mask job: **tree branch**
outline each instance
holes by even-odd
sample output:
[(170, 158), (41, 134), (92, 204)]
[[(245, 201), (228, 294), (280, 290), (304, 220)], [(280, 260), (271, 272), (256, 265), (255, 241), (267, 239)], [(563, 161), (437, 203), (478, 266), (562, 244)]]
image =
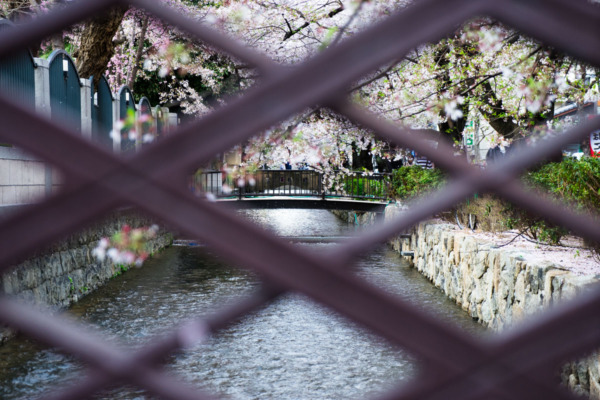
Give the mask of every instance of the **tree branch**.
[[(289, 30), (284, 36), (283, 40), (281, 41), (285, 41), (287, 40), (304, 29), (310, 25), (310, 22), (306, 22), (298, 28), (297, 29), (293, 29), (287, 19), (285, 19), (287, 25)], [(336, 15), (344, 10), (344, 6), (341, 6), (336, 9), (333, 10), (327, 14), (326, 14), (328, 18), (330, 18)]]
[(138, 46), (135, 59), (133, 65), (129, 79), (129, 86), (133, 91), (133, 86), (135, 82), (138, 72), (140, 68), (142, 56), (143, 56), (144, 44), (149, 23), (149, 17), (146, 15), (142, 22), (142, 26), (139, 38), (138, 39)]
[(479, 109), (479, 111), (493, 128), (500, 134), (506, 138), (514, 138), (521, 133), (521, 129), (516, 123), (512, 121), (512, 118), (504, 117), (500, 117), (500, 115), (507, 115), (506, 111), (501, 100), (499, 100), (488, 79), (487, 81), (481, 83), (484, 90), (482, 101), (489, 104), (492, 111), (488, 111), (483, 107)]
[[(294, 30), (293, 31), (291, 27), (288, 22), (288, 26), (290, 29), (290, 31), (286, 32), (282, 41), (285, 41), (292, 37), (294, 35), (298, 33), (303, 29), (309, 26), (311, 24), (308, 22), (306, 22), (298, 28)], [(287, 20), (286, 18), (286, 22), (287, 24)]]

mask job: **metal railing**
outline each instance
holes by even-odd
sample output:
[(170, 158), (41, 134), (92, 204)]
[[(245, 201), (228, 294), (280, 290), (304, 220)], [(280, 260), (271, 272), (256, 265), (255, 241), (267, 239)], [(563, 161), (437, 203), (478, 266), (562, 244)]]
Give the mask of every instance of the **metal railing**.
[[(0, 271), (4, 271), (36, 250), (77, 229), (83, 228), (124, 203), (131, 203), (191, 237), (202, 240), (228, 260), (257, 272), (265, 281), (264, 287), (237, 304), (229, 305), (208, 316), (198, 316), (134, 352), (69, 320), (37, 310), (6, 297), (0, 297), (0, 321), (43, 343), (59, 348), (85, 362), (89, 369), (77, 383), (45, 397), (68, 399), (84, 398), (111, 385), (132, 384), (168, 399), (208, 399), (216, 396), (196, 390), (162, 372), (159, 363), (170, 353), (190, 346), (289, 291), (299, 292), (329, 307), (412, 353), (423, 367), (421, 378), (389, 390), (382, 399), (491, 399), (569, 399), (574, 397), (560, 388), (555, 376), (561, 363), (600, 346), (599, 324), (600, 290), (594, 290), (519, 327), (486, 341), (472, 337), (366, 282), (346, 267), (359, 255), (436, 212), (445, 210), (475, 192), (491, 191), (592, 241), (600, 242), (600, 226), (593, 218), (576, 214), (523, 188), (516, 178), (521, 171), (600, 127), (600, 119), (593, 119), (563, 135), (536, 144), (536, 149), (527, 149), (483, 172), (452, 156), (453, 150), (442, 145), (434, 151), (425, 140), (346, 102), (346, 89), (369, 71), (400, 58), (422, 43), (437, 41), (454, 31), (457, 25), (474, 16), (487, 15), (585, 61), (600, 66), (600, 10), (584, 0), (547, 0), (543, 2), (518, 0), (422, 0), (353, 37), (330, 48), (299, 66), (282, 68), (254, 52), (152, 0), (99, 0), (72, 2), (67, 7), (0, 35), (0, 57), (115, 5), (128, 4), (152, 13), (181, 30), (259, 69), (264, 77), (262, 84), (248, 91), (244, 96), (195, 123), (183, 126), (174, 134), (128, 158), (121, 158), (76, 136), (69, 129), (42, 118), (0, 94), (0, 136), (61, 168), (67, 184), (62, 192), (0, 222)], [(455, 177), (439, 192), (431, 195), (394, 220), (335, 246), (326, 254), (314, 256), (235, 216), (219, 205), (194, 196), (186, 187), (188, 173), (220, 153), (295, 113), (317, 104), (328, 106), (385, 139), (423, 154)]]
[(207, 193), (211, 193), (217, 197), (240, 197), (272, 196), (303, 197), (312, 196), (357, 199), (388, 200), (388, 190), (390, 182), (390, 174), (372, 174), (357, 172), (348, 174), (339, 172), (329, 175), (313, 170), (259, 170), (242, 177), (229, 177), (221, 171), (205, 171), (195, 176), (195, 186)]

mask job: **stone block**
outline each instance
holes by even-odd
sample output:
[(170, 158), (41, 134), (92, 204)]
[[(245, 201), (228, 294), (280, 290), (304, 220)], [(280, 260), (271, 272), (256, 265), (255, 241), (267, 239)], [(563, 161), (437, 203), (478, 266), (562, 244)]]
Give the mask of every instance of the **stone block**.
[(547, 271), (544, 277), (544, 292), (543, 290), (545, 305), (549, 306), (553, 305), (556, 299), (554, 293), (556, 286), (554, 282), (555, 278), (559, 276), (567, 274), (567, 271), (554, 269)]
[(473, 277), (476, 279), (478, 279), (482, 278), (482, 277), (488, 268), (489, 267), (482, 263), (476, 263), (472, 265)]
[(49, 266), (49, 261), (50, 257), (47, 255), (36, 258), (36, 261), (41, 274), (42, 279), (45, 281), (50, 279), (54, 277), (54, 276), (53, 272)]
[(33, 288), (32, 291), (35, 303), (38, 304), (42, 305), (43, 304), (47, 304), (47, 288), (45, 285), (40, 287), (40, 286)]
[(591, 399), (600, 399), (600, 358), (597, 351), (593, 356), (589, 358), (588, 362), (589, 382), (589, 391)]
[(28, 290), (23, 290), (19, 292), (17, 296), (25, 302), (30, 303), (36, 303), (35, 295), (33, 291), (34, 290), (26, 289)]
[(490, 299), (486, 299), (488, 300), (483, 301), (481, 305), (481, 319), (483, 323), (489, 324), (492, 322), (494, 313), (493, 314), (492, 300)]
[(535, 294), (539, 293), (540, 289), (544, 290), (543, 289), (542, 284), (543, 280), (542, 276), (544, 272), (535, 266), (531, 266), (526, 269), (526, 285), (528, 286), (531, 293)]
[(475, 281), (472, 292), (472, 297), (473, 301), (477, 304), (479, 304), (483, 302), (485, 298), (482, 282), (478, 281)]
[(598, 287), (599, 281), (596, 277), (590, 276), (577, 276), (570, 274), (566, 274), (568, 275), (564, 275), (564, 280), (562, 286), (561, 299), (571, 299), (578, 295), (578, 294), (583, 293)]
[(498, 287), (498, 294), (500, 298), (507, 299), (512, 299), (514, 297), (515, 281), (513, 276), (513, 272), (509, 269), (510, 270), (504, 270), (500, 273), (500, 277)]
[(16, 271), (9, 271), (2, 276), (2, 282), (1, 280), (2, 285), (1, 288), (4, 294), (13, 294), (18, 292), (20, 288), (19, 287), (15, 287), (15, 284), (19, 281), (13, 277), (16, 276)]
[(26, 288), (31, 289), (39, 286), (42, 282), (41, 272), (37, 265), (30, 261), (26, 261), (28, 262), (23, 263), (20, 269), (22, 272), (22, 285)]
[(514, 288), (515, 301), (521, 304), (524, 304), (526, 287), (525, 278), (526, 274), (523, 270), (517, 277)]
[(543, 303), (542, 296), (536, 293), (532, 293), (530, 290), (525, 293), (525, 300), (523, 306), (524, 312), (526, 316), (537, 314), (543, 310)]
[(76, 263), (73, 253), (74, 250), (66, 250), (59, 253), (62, 267), (62, 273), (64, 274), (68, 274), (72, 271), (79, 267), (78, 263)]
[(46, 276), (54, 278), (63, 275), (64, 272), (62, 266), (61, 259), (59, 253), (53, 253), (44, 258), (45, 265), (43, 267), (46, 271)]

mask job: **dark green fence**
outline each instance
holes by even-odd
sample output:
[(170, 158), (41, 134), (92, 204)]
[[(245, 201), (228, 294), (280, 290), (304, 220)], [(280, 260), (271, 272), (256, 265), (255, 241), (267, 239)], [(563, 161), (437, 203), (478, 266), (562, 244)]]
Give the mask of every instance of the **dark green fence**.
[(53, 121), (62, 124), (67, 124), (77, 132), (81, 132), (81, 86), (79, 75), (72, 59), (64, 50), (56, 50), (49, 56), (49, 70), (50, 78), (49, 83), (50, 89), (51, 117)]
[[(4, 59), (0, 60), (0, 90), (10, 98), (26, 106), (35, 107), (35, 63), (31, 53), (27, 50), (22, 50)], [(0, 20), (0, 32), (11, 28), (12, 24), (8, 21), (4, 20)]]
[(163, 135), (166, 131), (166, 128), (165, 115), (163, 115), (163, 111), (161, 107), (160, 106), (156, 106), (154, 116), (155, 114), (156, 128), (156, 135), (159, 137)]
[(93, 85), (93, 76), (90, 80), (92, 87), (91, 95), (92, 97), (92, 108), (91, 112), (92, 120), (92, 136), (93, 140), (110, 149), (113, 149), (113, 141), (111, 137), (111, 133), (113, 126), (113, 96), (108, 82), (106, 77), (102, 76), (99, 81), (96, 88)]
[[(136, 140), (129, 133), (135, 131), (139, 137), (149, 140), (159, 135), (166, 130), (168, 122), (168, 113), (164, 113), (158, 105), (154, 116), (151, 104), (145, 96), (141, 98), (137, 107), (130, 87), (124, 86), (118, 91), (119, 109), (114, 108), (114, 97), (106, 77), (102, 76), (97, 85), (93, 86), (93, 78), (90, 78), (91, 89), (90, 93), (91, 113), (91, 120), (92, 139), (109, 149), (113, 149), (114, 145), (112, 134), (115, 118), (125, 123), (121, 130), (121, 152), (134, 151), (136, 147)], [(48, 60), (49, 70), (48, 83), (50, 94), (50, 114), (53, 121), (63, 125), (67, 125), (78, 133), (82, 133), (82, 94), (87, 97), (87, 91), (82, 92), (83, 85), (73, 60), (65, 50), (56, 50), (50, 54)], [(25, 49), (5, 56), (0, 61), (0, 92), (15, 101), (33, 109), (36, 107), (36, 71), (37, 65), (30, 51)], [(0, 32), (12, 29), (14, 23), (0, 18)], [(42, 107), (48, 106), (41, 96)], [(136, 117), (136, 110), (140, 111)], [(46, 82), (45, 75), (42, 80)]]

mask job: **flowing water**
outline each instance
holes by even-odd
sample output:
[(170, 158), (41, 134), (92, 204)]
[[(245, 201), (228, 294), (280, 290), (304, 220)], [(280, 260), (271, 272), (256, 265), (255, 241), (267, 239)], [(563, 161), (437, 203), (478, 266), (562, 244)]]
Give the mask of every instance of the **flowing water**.
[[(278, 299), (267, 307), (212, 337), (204, 345), (169, 357), (166, 368), (190, 384), (232, 399), (319, 399), (362, 398), (415, 377), (419, 363), (409, 355), (326, 308), (298, 295), (289, 294)], [(213, 312), (228, 299), (251, 293), (259, 286), (252, 274), (226, 266), (203, 246), (190, 247), (171, 247), (145, 263), (142, 269), (134, 269), (116, 278), (72, 307), (69, 312), (101, 329), (109, 336), (136, 348), (184, 319)], [(47, 393), (50, 387), (64, 387), (75, 383), (85, 368), (75, 360), (47, 349), (37, 347), (25, 339), (17, 338), (0, 348), (0, 399), (31, 399)], [(356, 273), (442, 319), (451, 320), (469, 334), (478, 335), (484, 330), (385, 245), (360, 260)], [(309, 243), (297, 243), (308, 251), (320, 251), (334, 245), (329, 238), (347, 235), (349, 227), (325, 210), (262, 210), (245, 213), (246, 217), (285, 237), (312, 237)], [(138, 388), (117, 388), (97, 396), (106, 399), (143, 399), (152, 397)]]

